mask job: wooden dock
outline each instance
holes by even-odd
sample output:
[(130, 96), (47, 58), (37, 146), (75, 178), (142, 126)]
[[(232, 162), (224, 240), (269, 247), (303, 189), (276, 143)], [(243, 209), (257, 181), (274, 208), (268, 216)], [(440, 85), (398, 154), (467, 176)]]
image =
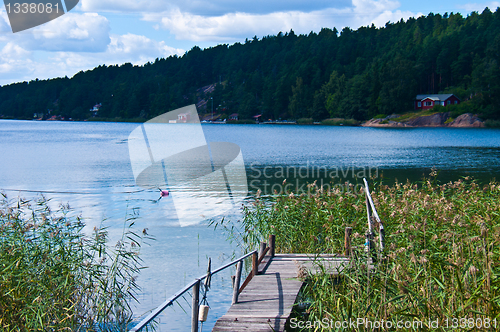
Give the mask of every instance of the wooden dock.
[[(201, 310), (199, 298), (201, 282), (209, 283), (212, 276), (236, 264), (236, 274), (233, 281), (233, 294), (232, 305), (226, 314), (217, 321), (212, 331), (253, 332), (279, 332), (284, 331), (286, 323), (289, 319), (298, 294), (308, 274), (314, 274), (319, 271), (333, 275), (339, 275), (350, 262), (350, 257), (354, 254), (353, 249), (361, 249), (351, 246), (352, 227), (345, 227), (344, 255), (284, 254), (275, 255), (275, 235), (269, 234), (269, 246), (264, 242), (260, 242), (260, 250), (254, 250), (211, 272), (210, 260), (207, 274), (198, 278), (168, 299), (132, 328), (130, 332), (138, 332), (153, 322), (162, 311), (171, 305), (192, 288), (192, 295), (191, 332), (197, 332), (199, 321), (205, 322), (206, 317)], [(368, 228), (363, 252), (367, 253), (367, 265), (369, 270), (374, 268), (373, 264), (375, 260), (383, 258), (385, 231), (370, 194), (367, 182), (364, 178)], [(252, 257), (252, 270), (241, 286), (240, 285), (243, 261)], [(373, 232), (378, 226), (379, 242), (377, 251)]]
[(237, 303), (233, 304), (225, 315), (217, 321), (212, 331), (216, 332), (229, 331), (235, 332), (244, 331), (260, 332), (265, 331), (284, 331), (285, 325), (290, 316), (294, 304), (305, 277), (307, 273), (315, 273), (320, 270), (319, 263), (323, 266), (329, 274), (338, 275), (348, 263), (350, 259), (336, 255), (291, 254), (278, 254), (273, 257), (265, 256), (258, 268), (259, 273), (253, 277), (239, 295)]

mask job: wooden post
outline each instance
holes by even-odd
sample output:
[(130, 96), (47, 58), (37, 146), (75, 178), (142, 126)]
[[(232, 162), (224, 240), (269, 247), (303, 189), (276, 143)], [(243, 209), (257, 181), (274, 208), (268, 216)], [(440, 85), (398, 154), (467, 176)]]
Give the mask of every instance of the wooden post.
[(263, 242), (261, 242), (260, 245), (259, 253), (258, 258), (261, 259), (264, 253), (267, 246), (267, 243)]
[(254, 252), (252, 256), (252, 272), (253, 276), (257, 275), (258, 273), (258, 260), (257, 253)]
[(191, 332), (198, 332), (198, 325), (199, 305), (199, 299), (200, 281), (198, 278), (197, 281), (194, 285), (192, 289), (193, 293), (192, 298), (192, 315), (191, 328)]
[(345, 251), (345, 256), (349, 257), (350, 255), (351, 257), (351, 241), (352, 227), (346, 227), (345, 230), (345, 239), (344, 243)]
[(269, 244), (270, 250), (269, 252), (271, 257), (274, 257), (275, 255), (275, 235), (270, 235), (269, 238)]
[(242, 262), (241, 260), (237, 263), (237, 267), (235, 279), (233, 287), (232, 305), (238, 302), (238, 299), (240, 284), (242, 269)]

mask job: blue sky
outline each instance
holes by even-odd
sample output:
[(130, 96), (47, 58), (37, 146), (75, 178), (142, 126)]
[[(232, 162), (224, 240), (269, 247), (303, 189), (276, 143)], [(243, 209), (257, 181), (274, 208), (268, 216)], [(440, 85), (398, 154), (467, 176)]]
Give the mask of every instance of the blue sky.
[(99, 65), (121, 64), (127, 62), (140, 65), (159, 57), (167, 57), (174, 54), (181, 55), (196, 45), (203, 48), (223, 43), (231, 44), (255, 36), (275, 35), (281, 31), (286, 32), (292, 29), (298, 34), (306, 34), (312, 31), (318, 32), (324, 27), (341, 29), (346, 26), (355, 29), (361, 26), (371, 25), (382, 26), (389, 21), (393, 22), (430, 13), (459, 12), (466, 16), (473, 11), (482, 12), (486, 6), (495, 11), (500, 5), (500, 1), (474, 2), (465, 0), (419, 1), (403, 0), (399, 1), (387, 0), (257, 0), (249, 1), (227, 0), (82, 0), (71, 12), (35, 28), (12, 34), (4, 5), (0, 10), (0, 85), (16, 82), (65, 76), (71, 77), (80, 70), (91, 69)]

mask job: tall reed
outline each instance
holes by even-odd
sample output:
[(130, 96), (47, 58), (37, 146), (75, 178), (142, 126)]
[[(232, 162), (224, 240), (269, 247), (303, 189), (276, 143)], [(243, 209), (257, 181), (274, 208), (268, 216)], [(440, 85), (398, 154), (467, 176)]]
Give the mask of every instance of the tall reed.
[(92, 236), (87, 239), (82, 232), (84, 225), (80, 217), (69, 217), (70, 206), (62, 206), (56, 211), (51, 210), (46, 199), (42, 197), (35, 202), (22, 199), (11, 201), (2, 193), (0, 216), (0, 326), (3, 331), (109, 331), (125, 330), (132, 317), (132, 313), (128, 304), (138, 287), (135, 278), (141, 268), (139, 254), (140, 248), (146, 235), (134, 233), (132, 229), (134, 216), (127, 217), (122, 238), (113, 248), (109, 245), (107, 232), (104, 227), (94, 228)]

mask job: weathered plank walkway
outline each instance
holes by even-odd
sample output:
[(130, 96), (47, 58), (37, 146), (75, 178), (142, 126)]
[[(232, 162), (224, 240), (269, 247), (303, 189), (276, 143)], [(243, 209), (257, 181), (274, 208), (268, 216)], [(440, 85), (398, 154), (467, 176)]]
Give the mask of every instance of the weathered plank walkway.
[(325, 255), (317, 256), (310, 254), (278, 254), (273, 257), (267, 256), (259, 266), (259, 274), (253, 277), (249, 283), (239, 295), (238, 302), (232, 305), (226, 314), (217, 321), (212, 331), (215, 332), (230, 331), (234, 332), (245, 331), (259, 332), (264, 331), (284, 331), (285, 324), (289, 317), (299, 291), (303, 283), (299, 278), (299, 274), (310, 273), (316, 273), (320, 261), (330, 274), (338, 275), (348, 263), (350, 259), (336, 255)]

